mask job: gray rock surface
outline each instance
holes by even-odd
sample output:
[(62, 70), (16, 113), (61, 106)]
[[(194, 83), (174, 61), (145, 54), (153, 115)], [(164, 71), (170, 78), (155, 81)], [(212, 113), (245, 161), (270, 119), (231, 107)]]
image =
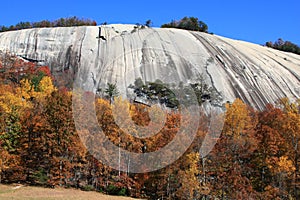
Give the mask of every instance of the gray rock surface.
[(300, 56), (290, 53), (282, 52), (262, 46), (246, 42), (234, 40), (210, 34), (173, 29), (146, 28), (142, 29), (134, 28), (134, 25), (123, 25), (117, 24), (102, 26), (101, 34), (105, 39), (97, 38), (99, 31), (98, 27), (40, 28), (0, 33), (0, 50), (9, 52), (30, 60), (49, 65), (52, 71), (57, 74), (67, 71), (77, 74), (77, 79), (84, 89), (95, 92), (109, 82), (117, 84), (120, 91), (124, 93), (128, 92), (128, 85), (132, 84), (136, 78), (141, 78), (146, 81), (154, 81), (158, 79), (168, 83), (195, 82), (200, 77), (222, 94), (224, 101), (232, 101), (237, 97), (258, 109), (262, 109), (267, 103), (273, 103), (280, 98), (287, 97), (294, 99), (300, 97)]

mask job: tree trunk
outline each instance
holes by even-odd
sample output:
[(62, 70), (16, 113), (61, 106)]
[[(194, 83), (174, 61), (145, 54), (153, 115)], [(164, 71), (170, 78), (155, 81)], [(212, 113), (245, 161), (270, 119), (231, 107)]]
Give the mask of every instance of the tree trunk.
[(60, 172), (59, 173), (60, 181), (59, 184), (61, 188), (62, 185), (62, 171), (63, 167), (62, 164), (62, 160), (59, 161), (60, 167), (59, 165)]
[(119, 146), (118, 152), (119, 150), (118, 155), (118, 175), (120, 178), (120, 172), (121, 158), (120, 144), (121, 141), (120, 136), (119, 134), (119, 141), (118, 148)]

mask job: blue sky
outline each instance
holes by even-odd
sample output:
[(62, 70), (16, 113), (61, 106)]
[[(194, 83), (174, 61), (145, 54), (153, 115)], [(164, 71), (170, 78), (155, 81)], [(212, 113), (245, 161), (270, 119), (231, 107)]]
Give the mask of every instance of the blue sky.
[(176, 0), (171, 1), (167, 0), (154, 0), (150, 1), (136, 0), (104, 0), (48, 0), (44, 1), (36, 0), (6, 0), (1, 2), (0, 25), (10, 25), (15, 24), (21, 21), (39, 21), (44, 19), (53, 20), (63, 17), (77, 16), (96, 20), (99, 24), (105, 21), (109, 23), (128, 23), (133, 24), (138, 23), (142, 23), (151, 18), (153, 25), (157, 27), (172, 20), (180, 19), (185, 16), (193, 16), (198, 18), (208, 24), (210, 31), (216, 34), (230, 38), (243, 40), (259, 44), (263, 44), (267, 41), (275, 41), (280, 37), (300, 45), (300, 0), (199, 0), (184, 0), (180, 1)]

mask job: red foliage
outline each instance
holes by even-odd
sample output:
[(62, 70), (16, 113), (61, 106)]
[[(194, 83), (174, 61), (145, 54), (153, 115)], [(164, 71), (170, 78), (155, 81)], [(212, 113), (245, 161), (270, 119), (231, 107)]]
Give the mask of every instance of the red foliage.
[(51, 77), (52, 77), (51, 71), (50, 70), (48, 66), (41, 66), (37, 68), (36, 71), (36, 72), (40, 72), (44, 73), (44, 75)]
[(28, 78), (38, 75), (42, 72), (45, 76), (51, 77), (53, 81), (54, 79), (48, 66), (39, 66), (35, 63), (26, 61), (16, 56), (11, 55), (7, 53), (4, 54), (0, 54), (0, 80), (3, 80), (7, 83), (18, 84), (21, 79), (25, 77)]

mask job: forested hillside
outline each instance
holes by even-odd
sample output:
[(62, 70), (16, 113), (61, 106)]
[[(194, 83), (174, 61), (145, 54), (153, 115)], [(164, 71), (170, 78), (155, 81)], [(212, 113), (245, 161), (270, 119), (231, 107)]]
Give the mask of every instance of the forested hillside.
[[(94, 190), (108, 194), (122, 195), (152, 199), (250, 199), (297, 199), (300, 195), (300, 174), (299, 170), (300, 160), (300, 101), (291, 102), (287, 99), (279, 99), (276, 105), (267, 105), (265, 110), (257, 111), (248, 106), (239, 99), (226, 105), (225, 121), (221, 137), (216, 139), (217, 143), (213, 150), (205, 157), (198, 153), (204, 137), (208, 133), (209, 117), (202, 113), (196, 138), (191, 146), (179, 160), (163, 169), (149, 173), (135, 174), (128, 172), (120, 172), (104, 165), (92, 156), (83, 145), (75, 128), (72, 113), (72, 92), (64, 88), (58, 88), (53, 84), (55, 80), (47, 66), (38, 66), (33, 63), (23, 61), (17, 57), (2, 53), (0, 63), (0, 183), (23, 183), (48, 187), (58, 186), (79, 188), (85, 190)], [(170, 142), (180, 128), (179, 120), (184, 117), (175, 109), (168, 110), (164, 128), (150, 139), (138, 139), (121, 131), (116, 124), (112, 115), (111, 100), (112, 95), (109, 95), (109, 88), (103, 88), (107, 95), (95, 98), (95, 104), (98, 121), (106, 135), (115, 144), (125, 149), (138, 153), (155, 151)], [(135, 123), (141, 125), (149, 123), (148, 106), (124, 101), (119, 97), (114, 98), (115, 103), (120, 103), (130, 108), (131, 116)], [(167, 112), (158, 108), (157, 112)], [(90, 92), (83, 95), (89, 96)], [(143, 148), (146, 144), (147, 150)]]

